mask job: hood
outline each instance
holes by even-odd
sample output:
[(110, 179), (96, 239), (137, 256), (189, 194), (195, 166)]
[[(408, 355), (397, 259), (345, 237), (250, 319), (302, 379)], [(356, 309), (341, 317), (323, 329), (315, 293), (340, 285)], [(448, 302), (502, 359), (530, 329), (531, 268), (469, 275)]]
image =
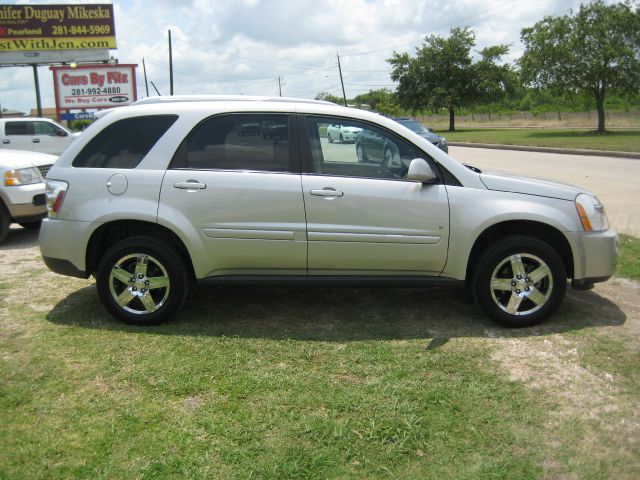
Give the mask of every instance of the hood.
[(11, 169), (16, 169), (36, 166), (37, 167), (54, 164), (57, 159), (57, 156), (43, 153), (27, 151), (6, 149), (0, 149), (0, 167), (3, 167)]
[(480, 178), (487, 188), (491, 190), (510, 192), (541, 196), (573, 201), (579, 193), (587, 193), (593, 195), (590, 191), (573, 185), (567, 184), (544, 178), (501, 172), (485, 172), (480, 174)]
[(441, 137), (438, 135), (434, 133), (428, 132), (422, 132), (417, 134), (426, 139), (430, 142), (434, 144), (436, 144), (440, 142)]

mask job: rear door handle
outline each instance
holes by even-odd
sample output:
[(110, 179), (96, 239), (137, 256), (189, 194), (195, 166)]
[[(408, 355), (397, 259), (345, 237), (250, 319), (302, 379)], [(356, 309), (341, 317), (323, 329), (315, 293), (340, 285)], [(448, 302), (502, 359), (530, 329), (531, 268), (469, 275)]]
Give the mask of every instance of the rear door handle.
[(206, 184), (198, 182), (199, 181), (193, 180), (189, 180), (185, 182), (178, 182), (174, 183), (174, 188), (190, 190), (197, 190), (204, 189), (206, 188)]
[(40, 143), (40, 139), (38, 138), (33, 138), (33, 143)]
[(315, 196), (328, 197), (341, 197), (345, 194), (341, 191), (336, 191), (335, 189), (328, 187), (323, 188), (325, 189), (314, 189), (310, 190), (310, 194)]
[(8, 139), (3, 139), (2, 143), (5, 144), (10, 144), (10, 140)]

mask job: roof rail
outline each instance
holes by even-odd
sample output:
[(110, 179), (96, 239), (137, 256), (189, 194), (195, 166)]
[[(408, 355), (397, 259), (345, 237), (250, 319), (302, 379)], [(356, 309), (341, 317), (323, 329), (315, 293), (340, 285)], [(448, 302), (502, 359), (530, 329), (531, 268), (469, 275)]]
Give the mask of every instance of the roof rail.
[(295, 103), (320, 104), (327, 105), (337, 105), (335, 103), (319, 100), (313, 100), (288, 97), (247, 96), (243, 95), (176, 95), (172, 96), (163, 96), (149, 97), (136, 101), (130, 105), (140, 105), (164, 103), (185, 102), (204, 102), (227, 101), (253, 101), (272, 102)]

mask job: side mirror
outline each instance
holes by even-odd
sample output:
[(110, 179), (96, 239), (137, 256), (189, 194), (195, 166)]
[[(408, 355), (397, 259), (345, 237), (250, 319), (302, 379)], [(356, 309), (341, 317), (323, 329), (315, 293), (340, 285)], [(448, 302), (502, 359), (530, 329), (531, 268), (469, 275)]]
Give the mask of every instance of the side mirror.
[(68, 136), (68, 133), (62, 130), (57, 130), (56, 132), (57, 136), (64, 137)]
[(420, 182), (424, 184), (431, 184), (436, 182), (438, 178), (428, 163), (424, 159), (420, 158), (415, 158), (410, 163), (406, 177), (409, 180)]

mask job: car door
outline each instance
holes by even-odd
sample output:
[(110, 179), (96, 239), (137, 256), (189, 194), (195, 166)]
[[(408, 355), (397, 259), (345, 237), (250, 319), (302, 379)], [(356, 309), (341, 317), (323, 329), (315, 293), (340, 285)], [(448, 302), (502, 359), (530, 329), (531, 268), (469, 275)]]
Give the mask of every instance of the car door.
[[(358, 163), (354, 145), (343, 145), (344, 149), (338, 154), (334, 150), (328, 151), (326, 143), (320, 141), (319, 131), (328, 123), (335, 123), (336, 119), (308, 116), (304, 120), (305, 141), (303, 145), (303, 166), (302, 184), (307, 220), (308, 254), (308, 271), (310, 275), (437, 275), (443, 270), (447, 257), (449, 230), (449, 207), (446, 187), (442, 184), (425, 185), (402, 179), (412, 158), (424, 158), (435, 166), (429, 156), (395, 134), (371, 124), (353, 120), (349, 125), (363, 129), (362, 134), (369, 137), (378, 136), (394, 148), (394, 162), (381, 161)], [(341, 118), (343, 126), (348, 121)]]
[(32, 139), (33, 143), (33, 150), (44, 153), (59, 155), (67, 146), (72, 141), (69, 133), (51, 122), (41, 121), (33, 121), (33, 129), (34, 135)]
[[(297, 142), (292, 142), (288, 114), (221, 114), (208, 118), (195, 127), (178, 149), (163, 181), (158, 216), (165, 219), (174, 219), (182, 232), (191, 232), (195, 244), (201, 245), (195, 264), (202, 276), (237, 275), (305, 275), (307, 255), (305, 214), (302, 197)], [(277, 136), (245, 135), (247, 124), (267, 125), (267, 122), (288, 127)]]
[(2, 148), (5, 148), (19, 150), (33, 150), (33, 122), (29, 121), (13, 121), (7, 120), (4, 125), (5, 130), (2, 142)]

